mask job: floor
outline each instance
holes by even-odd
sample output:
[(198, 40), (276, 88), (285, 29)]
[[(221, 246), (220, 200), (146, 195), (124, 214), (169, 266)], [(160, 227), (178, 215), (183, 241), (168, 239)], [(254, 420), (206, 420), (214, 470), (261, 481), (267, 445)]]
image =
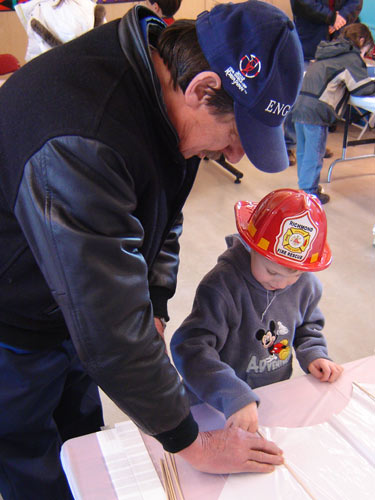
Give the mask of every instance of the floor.
[[(375, 222), (375, 157), (363, 160), (350, 161), (338, 164), (334, 167), (331, 182), (327, 184), (327, 170), (333, 159), (325, 160), (320, 182), (332, 200), (325, 206), (328, 222), (328, 238), (334, 257), (333, 264), (319, 275), (324, 287), (324, 293), (320, 305), (326, 319), (325, 333), (328, 343), (330, 357), (340, 364), (375, 354), (375, 247), (373, 243), (373, 229)], [(233, 213), (233, 206), (237, 200), (259, 200), (270, 191), (282, 187), (297, 188), (297, 170), (295, 166), (277, 174), (266, 174), (257, 170), (244, 158), (237, 166), (245, 174), (240, 184), (235, 184), (233, 176), (214, 163), (203, 161), (194, 187), (184, 209), (185, 221), (181, 244), (181, 261), (177, 291), (169, 306), (170, 320), (166, 332), (167, 342), (185, 317), (189, 314), (196, 287), (203, 276), (215, 263), (218, 255), (225, 249), (224, 236), (236, 231)], [(109, 425), (127, 419), (125, 415), (102, 393), (105, 422)], [(343, 125), (339, 124), (336, 131), (329, 134), (327, 146), (334, 152), (334, 159), (341, 157)], [(374, 145), (348, 147), (347, 157), (374, 153)], [(351, 125), (349, 139), (357, 138), (359, 130)], [(299, 376), (303, 373), (296, 363), (293, 376)], [(375, 130), (369, 130), (363, 138), (375, 137)]]

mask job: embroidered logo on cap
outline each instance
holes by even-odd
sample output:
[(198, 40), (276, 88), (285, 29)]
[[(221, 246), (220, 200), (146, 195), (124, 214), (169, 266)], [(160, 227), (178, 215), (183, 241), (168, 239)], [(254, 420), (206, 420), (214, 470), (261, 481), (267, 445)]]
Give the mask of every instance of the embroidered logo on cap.
[(258, 76), (261, 70), (261, 61), (255, 55), (251, 54), (250, 56), (246, 55), (242, 57), (239, 63), (239, 71), (237, 71), (231, 66), (225, 69), (225, 76), (229, 78), (234, 86), (239, 90), (245, 94), (247, 94), (247, 86), (245, 82), (246, 78), (252, 79)]
[(244, 93), (247, 94), (247, 86), (245, 82), (244, 83), (245, 78), (241, 73), (240, 71), (235, 71), (230, 65), (225, 71), (225, 76), (229, 78), (231, 80), (232, 84), (236, 86), (238, 90), (239, 90)]
[(276, 239), (274, 253), (286, 259), (291, 259), (295, 261), (303, 262), (306, 258), (317, 233), (317, 228), (309, 217), (308, 211), (298, 217), (283, 220), (280, 231)]
[(246, 55), (242, 57), (239, 64), (239, 68), (242, 75), (247, 78), (254, 78), (258, 76), (261, 70), (261, 62), (258, 57), (250, 53), (250, 56)]

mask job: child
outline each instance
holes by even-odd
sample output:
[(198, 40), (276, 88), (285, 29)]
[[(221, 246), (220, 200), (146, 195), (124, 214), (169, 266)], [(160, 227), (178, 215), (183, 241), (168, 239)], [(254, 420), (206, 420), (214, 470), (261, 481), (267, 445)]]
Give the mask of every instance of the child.
[(259, 398), (252, 389), (290, 378), (292, 371), (292, 346), (303, 370), (323, 382), (333, 382), (341, 375), (342, 367), (332, 362), (328, 356), (326, 342), (322, 333), (324, 319), (318, 305), (323, 289), (313, 272), (327, 268), (331, 262), (331, 252), (326, 240), (327, 227), (325, 213), (316, 197), (291, 189), (280, 189), (270, 193), (258, 203), (238, 202), (234, 208), (239, 235), (232, 235), (226, 238), (228, 249), (220, 256), (216, 265), (203, 279), (198, 288), (191, 313), (172, 337), (171, 350), (176, 367), (182, 375), (194, 403), (204, 401), (223, 412), (229, 425), (234, 425), (254, 433), (258, 427), (257, 406)]
[(150, 9), (158, 15), (168, 26), (174, 22), (174, 15), (180, 7), (182, 0), (146, 0), (145, 5)]
[(372, 48), (374, 42), (370, 31), (365, 24), (355, 23), (349, 25), (344, 28), (339, 38), (330, 42), (322, 41), (319, 45), (316, 52), (316, 61), (309, 66), (304, 77), (301, 91), (293, 110), (293, 119), (295, 123), (297, 139), (297, 157), (298, 179), (299, 188), (318, 197), (322, 204), (329, 202), (329, 196), (321, 192), (319, 182), (327, 140), (328, 127), (335, 122), (347, 102), (348, 93), (359, 96), (375, 94), (375, 82), (369, 78), (366, 66), (362, 58)]

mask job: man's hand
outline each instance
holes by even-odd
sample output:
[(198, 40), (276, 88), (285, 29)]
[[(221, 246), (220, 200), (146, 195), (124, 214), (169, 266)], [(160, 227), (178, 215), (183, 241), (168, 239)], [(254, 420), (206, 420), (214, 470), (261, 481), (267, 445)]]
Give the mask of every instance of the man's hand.
[(244, 430), (250, 432), (255, 433), (258, 428), (258, 417), (257, 406), (256, 402), (252, 402), (231, 415), (227, 420), (226, 427), (234, 426), (235, 427), (239, 427)]
[(321, 358), (318, 358), (312, 362), (308, 365), (308, 369), (311, 374), (322, 382), (335, 382), (340, 376), (343, 371), (343, 367), (329, 360)]
[(224, 429), (199, 433), (197, 438), (190, 446), (179, 452), (179, 456), (183, 458), (195, 468), (203, 472), (222, 474), (228, 473), (251, 472), (272, 472), (276, 466), (283, 463), (282, 451), (272, 442), (253, 435), (237, 427), (232, 426)]

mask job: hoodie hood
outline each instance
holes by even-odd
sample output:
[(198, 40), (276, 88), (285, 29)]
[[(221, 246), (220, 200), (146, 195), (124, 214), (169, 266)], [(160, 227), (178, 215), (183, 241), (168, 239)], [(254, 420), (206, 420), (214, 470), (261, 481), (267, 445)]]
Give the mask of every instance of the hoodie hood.
[(218, 257), (218, 262), (224, 261), (235, 268), (254, 289), (259, 293), (268, 297), (279, 295), (289, 288), (289, 286), (283, 289), (273, 291), (267, 290), (255, 279), (251, 271), (251, 258), (252, 250), (241, 238), (239, 234), (227, 235), (225, 239), (227, 246), (227, 250)]
[(343, 39), (337, 39), (339, 40), (329, 42), (325, 41), (321, 41), (317, 48), (315, 56), (316, 60), (322, 60), (330, 58), (339, 56), (351, 52), (355, 52), (360, 53), (359, 49), (354, 46), (349, 40)]

